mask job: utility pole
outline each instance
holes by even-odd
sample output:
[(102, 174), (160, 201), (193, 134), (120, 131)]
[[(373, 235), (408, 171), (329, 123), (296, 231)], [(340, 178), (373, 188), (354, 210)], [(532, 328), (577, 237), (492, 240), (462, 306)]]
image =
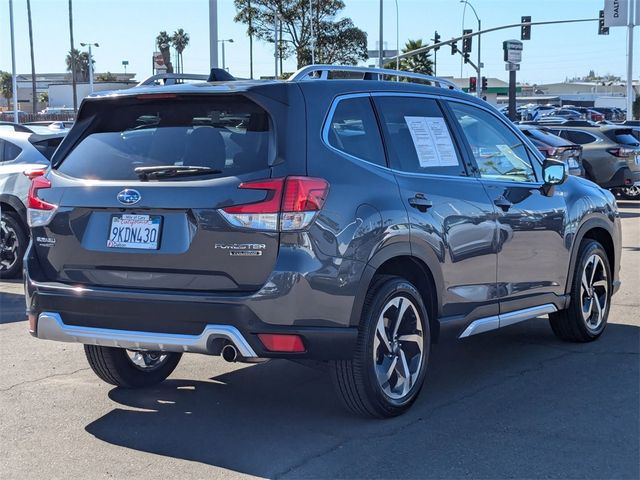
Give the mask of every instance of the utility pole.
[(379, 16), (379, 39), (378, 60), (378, 64), (379, 68), (383, 68), (384, 45), (383, 40), (383, 0), (380, 0), (379, 11), (380, 9)]
[(251, 0), (248, 0), (248, 10), (249, 32), (249, 45), (250, 49), (249, 53), (250, 65), (250, 79), (253, 79), (253, 37), (252, 16)]
[(635, 13), (634, 8), (640, 8), (640, 3), (633, 0), (629, 2), (628, 23), (627, 66), (626, 102), (626, 120), (633, 120), (633, 95), (634, 91), (633, 86), (633, 60), (634, 24), (636, 12)]
[(69, 0), (68, 4), (69, 10), (69, 22), (70, 42), (71, 52), (70, 50), (71, 62), (72, 88), (73, 92), (73, 100), (74, 112), (77, 112), (78, 107), (77, 102), (77, 94), (76, 71), (76, 59), (74, 46), (73, 33), (72, 1), (73, 0)]
[(315, 36), (314, 32), (313, 13), (313, 0), (309, 0), (310, 16), (310, 29), (311, 57), (311, 64), (315, 64)]
[(218, 10), (217, 5), (217, 0), (209, 0), (209, 32), (210, 54), (210, 68), (218, 68), (218, 29), (217, 14)]
[(36, 88), (35, 66), (34, 55), (33, 40), (32, 21), (32, 17), (31, 13), (30, 0), (27, 0), (28, 25), (29, 31), (30, 53), (31, 66), (32, 78), (32, 113), (37, 113), (38, 102)]
[(278, 16), (277, 10), (274, 15), (274, 50), (275, 70), (274, 79), (277, 80), (278, 78), (278, 19), (279, 21)]
[(17, 80), (16, 76), (15, 55), (14, 23), (13, 20), (13, 0), (9, 0), (10, 29), (11, 45), (12, 71), (12, 94), (13, 100), (14, 122), (19, 124), (18, 105)]

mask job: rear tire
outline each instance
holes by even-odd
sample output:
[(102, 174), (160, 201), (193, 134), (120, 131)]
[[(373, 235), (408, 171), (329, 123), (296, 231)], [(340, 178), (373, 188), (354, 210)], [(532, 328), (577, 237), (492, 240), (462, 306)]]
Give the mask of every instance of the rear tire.
[(20, 276), (22, 269), (23, 258), (26, 251), (28, 240), (27, 232), (25, 227), (17, 215), (11, 212), (2, 212), (0, 219), (0, 279), (8, 279)]
[(640, 186), (635, 185), (630, 187), (620, 188), (618, 191), (619, 196), (623, 199), (628, 200), (640, 200)]
[(611, 275), (607, 255), (601, 244), (595, 240), (585, 239), (580, 246), (570, 293), (570, 304), (567, 309), (550, 314), (549, 318), (551, 327), (555, 335), (564, 341), (577, 342), (587, 342), (595, 340), (600, 337), (606, 326), (609, 312), (611, 295)]
[(427, 310), (417, 289), (405, 279), (394, 276), (376, 276), (373, 281), (365, 300), (359, 331), (357, 347), (352, 360), (332, 361), (332, 377), (338, 393), (346, 407), (355, 413), (366, 416), (381, 418), (397, 416), (405, 412), (415, 401), (424, 383), (430, 350), (430, 332)]
[(155, 385), (165, 380), (173, 371), (181, 359), (182, 353), (166, 352), (134, 352), (119, 348), (90, 345), (84, 345), (85, 354), (91, 368), (100, 379), (110, 384), (126, 388), (141, 388)]

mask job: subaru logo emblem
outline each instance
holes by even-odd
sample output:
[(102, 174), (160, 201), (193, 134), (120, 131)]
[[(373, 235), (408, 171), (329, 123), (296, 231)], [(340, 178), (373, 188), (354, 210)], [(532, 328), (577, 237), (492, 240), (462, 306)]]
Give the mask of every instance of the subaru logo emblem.
[(142, 199), (141, 194), (137, 190), (131, 189), (125, 189), (118, 193), (117, 200), (121, 203), (125, 205), (132, 205), (137, 203)]

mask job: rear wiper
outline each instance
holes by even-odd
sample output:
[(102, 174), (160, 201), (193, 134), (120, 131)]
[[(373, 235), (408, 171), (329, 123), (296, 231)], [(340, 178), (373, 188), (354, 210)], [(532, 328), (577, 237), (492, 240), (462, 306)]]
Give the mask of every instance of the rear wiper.
[(203, 166), (173, 165), (158, 165), (160, 166), (138, 167), (133, 170), (142, 181), (153, 179), (204, 175), (217, 174), (222, 173), (221, 170)]

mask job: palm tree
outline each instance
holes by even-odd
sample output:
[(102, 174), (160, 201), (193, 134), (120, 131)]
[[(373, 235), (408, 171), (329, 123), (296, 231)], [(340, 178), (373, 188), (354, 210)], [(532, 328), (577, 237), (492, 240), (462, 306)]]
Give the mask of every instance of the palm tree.
[(173, 66), (171, 62), (170, 48), (172, 39), (169, 36), (166, 31), (161, 31), (156, 38), (156, 44), (162, 55), (164, 63), (165, 64), (167, 73), (173, 73)]
[[(65, 60), (68, 71), (72, 72), (73, 66), (75, 60), (75, 65), (76, 81), (88, 81), (89, 77), (89, 57), (88, 52), (81, 52), (75, 48), (73, 51), (68, 53)], [(94, 60), (91, 62), (95, 64)]]
[(31, 11), (30, 0), (27, 0), (28, 28), (29, 32), (30, 54), (32, 77), (32, 113), (36, 114), (37, 110), (37, 106), (38, 102), (36, 92), (36, 80), (34, 54), (33, 42), (32, 21)]
[[(433, 75), (433, 62), (431, 61), (429, 53), (419, 53), (421, 54), (414, 55), (410, 57), (401, 59), (400, 64), (400, 70), (407, 71), (429, 75)], [(402, 53), (406, 53), (415, 50), (424, 46), (422, 39), (416, 40), (408, 40), (402, 49)], [(385, 67), (394, 69), (396, 68), (395, 61), (391, 64), (386, 64)]]
[(8, 107), (11, 107), (10, 101), (13, 96), (12, 81), (12, 75), (8, 72), (0, 71), (0, 93), (7, 101)]
[(172, 45), (176, 50), (178, 54), (178, 63), (179, 71), (183, 73), (183, 53), (184, 49), (188, 46), (190, 39), (189, 34), (185, 32), (181, 27), (176, 31), (175, 31), (171, 39)]

